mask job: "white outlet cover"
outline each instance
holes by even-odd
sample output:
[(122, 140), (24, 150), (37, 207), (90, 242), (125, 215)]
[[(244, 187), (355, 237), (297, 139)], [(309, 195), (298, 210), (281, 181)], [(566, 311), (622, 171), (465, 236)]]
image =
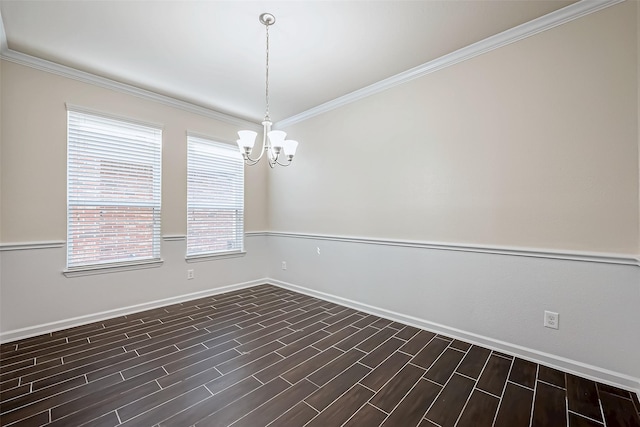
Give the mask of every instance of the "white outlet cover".
[(544, 311), (544, 326), (548, 328), (557, 329), (559, 328), (559, 314), (555, 312), (548, 311)]

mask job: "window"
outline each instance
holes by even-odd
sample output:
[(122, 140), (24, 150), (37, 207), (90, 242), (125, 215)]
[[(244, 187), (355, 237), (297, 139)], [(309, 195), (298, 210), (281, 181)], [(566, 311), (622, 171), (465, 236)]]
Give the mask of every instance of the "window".
[(187, 174), (187, 257), (194, 257), (238, 253), (243, 251), (244, 189), (244, 165), (242, 157), (235, 146), (216, 142), (189, 134), (187, 138), (188, 151)]
[(68, 113), (67, 213), (67, 266), (69, 270), (125, 265), (160, 259), (161, 159), (162, 133), (160, 128), (115, 119), (70, 109)]

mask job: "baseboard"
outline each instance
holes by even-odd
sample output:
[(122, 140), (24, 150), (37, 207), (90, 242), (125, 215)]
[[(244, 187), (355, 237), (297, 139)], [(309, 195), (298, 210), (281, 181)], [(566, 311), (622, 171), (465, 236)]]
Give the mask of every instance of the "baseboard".
[(270, 279), (260, 279), (206, 290), (154, 301), (101, 312), (62, 320), (0, 333), (0, 343), (4, 343), (41, 335), (61, 330), (121, 316), (192, 300), (242, 289), (263, 284), (268, 283)]
[(502, 341), (450, 327), (411, 316), (362, 303), (352, 300), (274, 279), (266, 279), (266, 283), (342, 305), (364, 312), (395, 321), (448, 336), (522, 358), (527, 360), (554, 368), (602, 383), (635, 392), (640, 397), (640, 379), (573, 360)]

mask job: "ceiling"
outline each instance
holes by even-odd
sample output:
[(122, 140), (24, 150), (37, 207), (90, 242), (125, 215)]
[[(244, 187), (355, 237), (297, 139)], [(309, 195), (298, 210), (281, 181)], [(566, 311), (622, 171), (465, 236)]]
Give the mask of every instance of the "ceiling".
[(0, 0), (0, 12), (5, 31), (8, 49), (54, 62), (255, 122), (261, 121), (264, 115), (265, 29), (257, 19), (262, 12), (272, 12), (278, 21), (270, 29), (270, 110), (273, 121), (282, 120), (354, 91), (571, 4), (576, 0), (546, 0), (339, 1), (57, 1)]

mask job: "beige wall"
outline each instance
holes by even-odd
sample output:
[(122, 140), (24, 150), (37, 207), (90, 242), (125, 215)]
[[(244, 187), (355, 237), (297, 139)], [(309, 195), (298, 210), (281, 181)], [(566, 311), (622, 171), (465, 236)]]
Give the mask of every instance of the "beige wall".
[[(162, 226), (162, 234), (186, 234), (186, 131), (191, 131), (232, 142), (236, 140), (238, 127), (152, 101), (62, 77), (2, 60), (2, 154), (1, 243), (59, 240), (66, 240), (66, 103), (135, 119), (163, 125)], [(266, 171), (264, 167), (246, 168), (245, 229), (251, 231), (266, 229)]]
[(638, 253), (638, 95), (636, 2), (625, 2), (483, 55), (289, 127), (289, 135), (301, 142), (298, 158), (291, 168), (271, 174), (270, 229), (278, 231), (567, 250)]
[[(2, 62), (0, 59), (0, 167), (2, 167), (2, 160), (3, 144), (2, 144), (4, 133), (4, 127), (2, 123), (2, 113), (4, 101), (3, 92), (2, 76), (3, 76), (2, 70), (3, 70)], [(3, 181), (2, 176), (2, 170), (0, 170), (0, 242), (4, 241), (3, 240), (2, 221), (2, 207), (3, 203), (2, 198), (3, 190), (2, 186)]]

